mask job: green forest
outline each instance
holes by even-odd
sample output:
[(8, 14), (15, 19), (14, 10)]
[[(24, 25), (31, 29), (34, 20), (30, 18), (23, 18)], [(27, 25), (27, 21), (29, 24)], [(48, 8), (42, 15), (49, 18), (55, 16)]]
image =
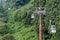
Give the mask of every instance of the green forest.
[[(42, 20), (43, 32), (43, 40), (60, 40), (60, 0), (0, 0), (0, 40), (39, 40), (39, 21), (40, 23), (39, 17), (41, 16), (37, 15), (36, 16), (33, 20), (31, 17), (31, 15), (35, 9), (33, 8), (35, 7), (39, 7), (37, 6), (42, 7), (46, 7), (46, 14), (42, 16)], [(55, 25), (56, 27), (56, 33), (54, 34), (48, 33), (50, 32), (50, 28), (51, 24), (50, 25), (49, 20), (52, 20), (52, 25)]]

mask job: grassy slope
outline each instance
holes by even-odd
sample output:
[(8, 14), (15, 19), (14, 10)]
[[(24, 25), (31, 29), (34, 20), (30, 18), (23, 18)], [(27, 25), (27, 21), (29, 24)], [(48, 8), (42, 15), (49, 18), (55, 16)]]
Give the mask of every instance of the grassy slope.
[[(13, 34), (16, 40), (38, 40), (38, 36), (36, 31), (35, 28), (37, 26), (32, 25), (34, 26), (25, 26), (24, 27), (23, 22), (16, 22), (11, 26), (14, 26), (15, 33)], [(20, 11), (24, 12), (24, 10), (26, 10), (30, 8), (30, 7), (34, 5), (32, 4), (31, 3), (35, 0), (31, 0), (29, 3), (17, 10), (13, 13), (13, 15), (18, 11)], [(33, 30), (32, 32), (30, 31)], [(22, 14), (23, 14), (24, 13), (22, 13)]]

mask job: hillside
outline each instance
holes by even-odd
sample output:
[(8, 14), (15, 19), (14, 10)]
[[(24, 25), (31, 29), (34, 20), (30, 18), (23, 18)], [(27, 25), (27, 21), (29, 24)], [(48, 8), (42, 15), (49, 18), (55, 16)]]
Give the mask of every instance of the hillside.
[[(31, 15), (34, 11), (34, 6), (41, 6), (39, 7), (43, 6), (46, 7), (46, 15), (43, 15), (42, 18), (43, 32), (43, 40), (59, 40), (60, 38), (59, 34), (60, 36), (60, 0), (37, 0), (39, 1), (33, 0), (25, 0), (27, 1), (23, 0), (9, 0), (3, 1), (1, 0), (0, 3), (0, 40), (39, 40), (39, 21), (40, 23), (39, 17), (41, 16), (37, 15), (36, 16), (33, 20), (31, 17)], [(55, 25), (56, 27), (57, 32), (55, 34), (51, 34), (50, 31), (50, 29), (51, 25)], [(50, 24), (49, 20), (52, 20), (52, 23)]]

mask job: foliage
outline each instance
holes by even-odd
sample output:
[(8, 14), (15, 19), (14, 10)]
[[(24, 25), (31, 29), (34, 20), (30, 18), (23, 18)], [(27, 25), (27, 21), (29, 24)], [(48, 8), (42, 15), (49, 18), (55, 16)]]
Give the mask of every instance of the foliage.
[(7, 34), (5, 35), (0, 39), (3, 40), (15, 40), (13, 36), (11, 34)]
[[(31, 15), (34, 11), (35, 9), (32, 7), (36, 6), (34, 7), (38, 6), (42, 7), (46, 7), (46, 15), (43, 15), (42, 18), (43, 32), (43, 40), (59, 40), (60, 38), (59, 34), (60, 36), (60, 26), (59, 28), (60, 24), (60, 0), (37, 0), (39, 1), (35, 0), (26, 0), (28, 1), (22, 0), (8, 0), (5, 2), (0, 4), (0, 39), (3, 40), (38, 40), (39, 38), (39, 34), (38, 36), (39, 32), (39, 29), (38, 31), (39, 27), (38, 28), (39, 24), (39, 15), (34, 15), (37, 16), (33, 19), (31, 19)], [(50, 34), (50, 26), (51, 26), (49, 22), (49, 20), (52, 20), (52, 25), (55, 25), (57, 30), (56, 34)]]

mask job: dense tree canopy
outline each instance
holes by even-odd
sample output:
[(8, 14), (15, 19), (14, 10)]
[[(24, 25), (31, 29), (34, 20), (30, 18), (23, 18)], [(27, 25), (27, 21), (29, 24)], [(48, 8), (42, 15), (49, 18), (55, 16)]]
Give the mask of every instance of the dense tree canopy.
[[(35, 11), (34, 7), (39, 7), (37, 6), (42, 7), (46, 7), (46, 15), (43, 15), (42, 18), (43, 32), (43, 40), (59, 40), (60, 38), (59, 34), (60, 36), (60, 0), (37, 0), (39, 1), (35, 0), (8, 0), (6, 1), (4, 3), (4, 1), (0, 3), (0, 40), (39, 40), (39, 34), (38, 36), (39, 32), (39, 29), (38, 31), (39, 27), (39, 15), (34, 15), (37, 16), (33, 19), (31, 18), (31, 14)], [(50, 29), (51, 23), (50, 25), (49, 20), (52, 20), (52, 25), (55, 25), (57, 30), (58, 31), (54, 34), (50, 34)]]

